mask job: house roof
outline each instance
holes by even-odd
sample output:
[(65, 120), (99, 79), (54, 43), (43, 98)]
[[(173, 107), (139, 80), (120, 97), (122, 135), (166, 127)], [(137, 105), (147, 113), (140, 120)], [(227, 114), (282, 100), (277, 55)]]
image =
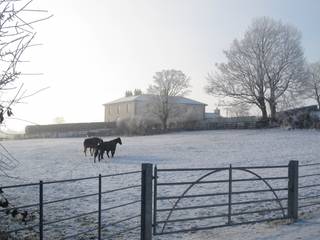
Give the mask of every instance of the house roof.
[[(105, 105), (121, 103), (136, 101), (141, 101), (141, 102), (153, 100), (151, 99), (156, 95), (146, 94), (142, 94), (144, 95), (133, 96), (121, 98), (104, 104)], [(170, 99), (175, 103), (181, 104), (198, 105), (207, 105), (207, 104), (187, 98), (179, 96), (171, 96)]]

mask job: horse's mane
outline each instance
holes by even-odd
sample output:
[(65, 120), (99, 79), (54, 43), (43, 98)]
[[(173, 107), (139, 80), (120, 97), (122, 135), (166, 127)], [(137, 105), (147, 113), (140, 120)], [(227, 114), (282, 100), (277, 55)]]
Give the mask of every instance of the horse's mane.
[(108, 141), (111, 142), (117, 142), (121, 141), (121, 138), (119, 136), (118, 138)]

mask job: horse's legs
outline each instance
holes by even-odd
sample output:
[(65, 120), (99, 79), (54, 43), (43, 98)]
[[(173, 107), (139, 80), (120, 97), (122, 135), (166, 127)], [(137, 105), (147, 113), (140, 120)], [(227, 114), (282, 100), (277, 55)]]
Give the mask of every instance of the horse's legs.
[(99, 158), (99, 162), (103, 159), (104, 151), (105, 150), (101, 150), (100, 153)]
[(115, 151), (116, 150), (112, 150), (111, 153), (112, 153), (112, 157), (114, 157)]
[(109, 151), (106, 151), (107, 153), (108, 158), (110, 158), (109, 153)]
[(87, 148), (85, 146), (84, 149), (84, 153), (86, 157), (86, 152)]
[(99, 162), (102, 158), (103, 159), (104, 150), (100, 150), (98, 160), (99, 158)]
[(99, 151), (100, 150), (96, 149), (94, 155), (94, 163), (96, 160), (97, 155), (98, 157), (99, 159), (98, 153), (99, 155)]

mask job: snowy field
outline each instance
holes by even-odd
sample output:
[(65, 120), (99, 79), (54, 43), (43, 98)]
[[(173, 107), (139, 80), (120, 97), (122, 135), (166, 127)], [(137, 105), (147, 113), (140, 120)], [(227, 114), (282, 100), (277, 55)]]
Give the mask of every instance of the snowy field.
[[(0, 178), (0, 182), (2, 186), (14, 184), (84, 177), (110, 174), (140, 170), (142, 163), (151, 163), (160, 168), (189, 168), (228, 167), (230, 163), (234, 166), (285, 165), (291, 160), (299, 160), (301, 164), (320, 162), (320, 132), (312, 130), (298, 130), (290, 131), (279, 129), (271, 129), (267, 130), (230, 130), (185, 132), (161, 135), (132, 137), (122, 137), (123, 145), (118, 146), (114, 159), (105, 159), (100, 162), (94, 163), (91, 156), (84, 157), (82, 146), (83, 138), (55, 139), (40, 139), (9, 141), (3, 141), (2, 143), (20, 163), (10, 175), (18, 178)], [(305, 214), (303, 219), (292, 225), (287, 225), (283, 222), (277, 223), (269, 223), (229, 227), (194, 233), (158, 236), (154, 239), (185, 239), (189, 240), (202, 239), (259, 239), (263, 240), (276, 239), (320, 239), (320, 210), (313, 207), (313, 212)], [(54, 184), (44, 185), (44, 194), (45, 202), (67, 197), (95, 193), (97, 192), (97, 179), (72, 183), (60, 185)], [(56, 219), (97, 210), (96, 197), (83, 200), (74, 200), (68, 203), (58, 203), (53, 206), (49, 205), (45, 208), (45, 220), (50, 222)], [(96, 223), (96, 216), (88, 216), (79, 220), (75, 220), (71, 223), (56, 223), (54, 232), (49, 227), (45, 229), (51, 238), (69, 235), (78, 231), (79, 227), (89, 228)], [(24, 205), (38, 202), (38, 187), (30, 187), (29, 190), (24, 189), (17, 192), (6, 192), (7, 196), (16, 205)], [(111, 190), (129, 183), (129, 185), (140, 184), (140, 174), (103, 179), (103, 191)], [(140, 199), (140, 192), (133, 188), (130, 192), (125, 192), (111, 195), (103, 200), (104, 207), (108, 207)], [(130, 216), (125, 214), (139, 214), (140, 209), (139, 204), (131, 206), (129, 210), (116, 209), (110, 212), (103, 214), (102, 218), (112, 222), (121, 216), (123, 218)], [(139, 237), (135, 232), (131, 235), (113, 238), (116, 239), (138, 239)], [(181, 189), (164, 190), (167, 194), (180, 193)], [(194, 189), (199, 194), (207, 189)], [(110, 227), (108, 231), (119, 230), (115, 227)], [(173, 177), (164, 179), (172, 181), (177, 180)], [(273, 176), (274, 172), (268, 172), (269, 176)], [(132, 226), (140, 223), (132, 221)], [(112, 140), (111, 136), (103, 140)], [(119, 227), (128, 227), (124, 223)], [(5, 216), (0, 214), (3, 222)], [(197, 214), (207, 214), (202, 211)]]

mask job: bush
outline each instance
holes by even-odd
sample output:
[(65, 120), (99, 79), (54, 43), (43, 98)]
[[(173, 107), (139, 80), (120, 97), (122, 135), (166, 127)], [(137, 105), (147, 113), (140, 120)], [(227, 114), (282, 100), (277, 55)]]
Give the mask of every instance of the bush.
[(161, 128), (161, 124), (156, 121), (152, 119), (145, 119), (134, 117), (136, 118), (129, 118), (121, 119), (117, 120), (116, 124), (117, 128), (117, 132), (120, 134), (131, 135), (146, 135), (150, 134), (159, 133)]
[(320, 125), (320, 121), (318, 117), (312, 114), (312, 112), (300, 111), (301, 112), (296, 112), (293, 114), (287, 114), (281, 117), (279, 120), (282, 127), (291, 128), (305, 129), (314, 128), (319, 129)]

